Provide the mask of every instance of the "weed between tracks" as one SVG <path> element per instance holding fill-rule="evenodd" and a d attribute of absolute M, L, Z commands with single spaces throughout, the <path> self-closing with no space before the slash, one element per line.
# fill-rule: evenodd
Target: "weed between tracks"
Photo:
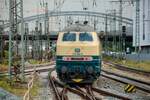
<path fill-rule="evenodd" d="M 31 96 L 34 96 L 38 95 L 39 87 L 40 89 L 40 84 L 39 80 L 37 80 L 39 81 L 35 80 L 34 84 L 31 90 Z"/>
<path fill-rule="evenodd" d="M 50 62 L 48 61 L 43 61 L 31 59 L 30 61 L 29 59 L 29 63 L 32 64 L 45 64 Z"/>
<path fill-rule="evenodd" d="M 124 60 L 120 60 L 116 58 L 114 59 L 113 57 L 107 56 L 103 56 L 103 60 L 105 61 L 109 61 L 123 65 L 128 66 L 130 68 L 144 71 L 149 72 L 150 72 L 150 66 L 149 68 L 150 64 L 150 61 L 142 61 L 140 62 L 128 60 L 122 61 Z"/>
<path fill-rule="evenodd" d="M 14 85 L 10 85 L 10 83 L 8 83 L 8 81 L 7 77 L 0 77 L 0 87 L 9 92 L 18 96 L 23 96 L 26 91 L 27 91 L 27 87 L 20 85 L 20 83 L 15 83 L 13 80 L 12 84 Z"/>
<path fill-rule="evenodd" d="M 8 70 L 8 66 L 5 64 L 0 64 L 0 72 L 4 72 Z"/>
<path fill-rule="evenodd" d="M 27 84 L 23 84 L 18 82 L 15 82 L 13 79 L 11 86 L 8 80 L 8 78 L 3 76 L 3 78 L 1 75 L 0 80 L 0 88 L 2 88 L 7 91 L 18 96 L 24 96 L 24 95 L 27 90 Z M 39 86 L 39 81 L 36 79 L 33 86 L 31 90 L 31 96 L 36 96 L 38 94 Z"/>

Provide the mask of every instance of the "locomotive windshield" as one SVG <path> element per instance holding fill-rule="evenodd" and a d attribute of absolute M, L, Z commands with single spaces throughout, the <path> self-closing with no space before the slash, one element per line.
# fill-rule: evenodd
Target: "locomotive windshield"
<path fill-rule="evenodd" d="M 63 41 L 76 41 L 76 34 L 74 33 L 64 33 L 63 37 Z"/>
<path fill-rule="evenodd" d="M 87 32 L 83 33 L 80 33 L 79 36 L 79 41 L 93 41 L 93 38 L 91 34 L 89 33 L 85 33 Z"/>

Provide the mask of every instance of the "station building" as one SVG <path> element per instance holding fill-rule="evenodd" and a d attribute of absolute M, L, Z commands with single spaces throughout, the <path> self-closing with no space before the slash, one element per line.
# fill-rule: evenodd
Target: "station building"
<path fill-rule="evenodd" d="M 139 33 L 139 37 L 137 36 L 136 31 L 136 7 L 134 7 L 133 16 L 133 46 L 137 46 L 139 44 L 141 47 L 141 52 L 144 53 L 150 53 L 150 0 L 140 0 L 140 19 L 139 26 L 140 24 Z M 136 40 L 140 37 L 140 39 L 139 39 L 140 41 Z M 140 43 L 137 43 L 138 42 Z"/>

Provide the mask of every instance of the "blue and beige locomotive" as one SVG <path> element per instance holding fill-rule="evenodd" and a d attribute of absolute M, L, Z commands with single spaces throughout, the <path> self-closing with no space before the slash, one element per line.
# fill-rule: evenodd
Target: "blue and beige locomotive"
<path fill-rule="evenodd" d="M 100 41 L 98 37 L 96 32 L 94 32 L 88 25 L 84 25 L 76 24 L 70 27 L 63 32 L 59 32 L 56 48 L 56 71 L 59 78 L 62 82 L 69 83 L 87 83 L 91 84 L 92 83 L 100 76 L 101 66 L 101 48 Z"/>

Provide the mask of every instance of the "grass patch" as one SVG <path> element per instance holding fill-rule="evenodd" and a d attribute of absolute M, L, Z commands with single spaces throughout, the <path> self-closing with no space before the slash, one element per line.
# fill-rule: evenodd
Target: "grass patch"
<path fill-rule="evenodd" d="M 10 84 L 7 77 L 4 77 L 0 76 L 0 87 L 9 92 L 18 96 L 24 96 L 24 95 L 27 91 L 28 90 L 27 85 L 26 83 L 24 86 L 20 83 L 15 83 L 13 80 L 12 84 L 14 85 L 10 85 Z M 40 85 L 38 84 L 40 84 L 38 80 L 39 79 L 35 79 L 34 85 L 33 86 L 31 90 L 31 96 L 36 96 L 38 93 L 39 87 Z"/>
<path fill-rule="evenodd" d="M 2 64 L 0 64 L 0 72 L 4 72 L 8 70 L 8 65 Z"/>
<path fill-rule="evenodd" d="M 0 72 L 3 72 L 8 70 L 8 59 L 3 59 L 3 61 L 4 62 L 0 63 Z"/>
<path fill-rule="evenodd" d="M 139 62 L 135 61 L 127 60 L 125 63 L 121 62 L 118 63 L 123 64 L 131 68 L 133 68 L 145 71 L 150 72 L 150 61 L 141 61 Z"/>
<path fill-rule="evenodd" d="M 125 61 L 121 60 L 120 60 L 116 58 L 114 59 L 113 57 L 107 56 L 103 56 L 104 61 L 109 61 L 120 64 L 127 66 L 130 68 L 144 71 L 149 72 L 150 72 L 150 61 L 143 61 L 137 62 L 139 61 L 124 60 Z"/>
<path fill-rule="evenodd" d="M 19 84 L 21 83 L 16 84 L 18 83 L 11 82 L 16 85 L 10 85 L 10 83 L 8 83 L 8 79 L 5 77 L 0 76 L 0 87 L 9 92 L 18 96 L 23 96 L 27 90 L 27 88 L 20 85 L 19 87 Z"/>
<path fill-rule="evenodd" d="M 34 84 L 31 90 L 31 96 L 35 96 L 38 95 L 39 87 L 40 87 L 40 83 L 38 79 L 35 79 Z"/>
<path fill-rule="evenodd" d="M 32 64 L 39 64 L 50 63 L 47 61 L 43 61 L 31 59 L 30 61 L 29 59 L 29 63 Z"/>

